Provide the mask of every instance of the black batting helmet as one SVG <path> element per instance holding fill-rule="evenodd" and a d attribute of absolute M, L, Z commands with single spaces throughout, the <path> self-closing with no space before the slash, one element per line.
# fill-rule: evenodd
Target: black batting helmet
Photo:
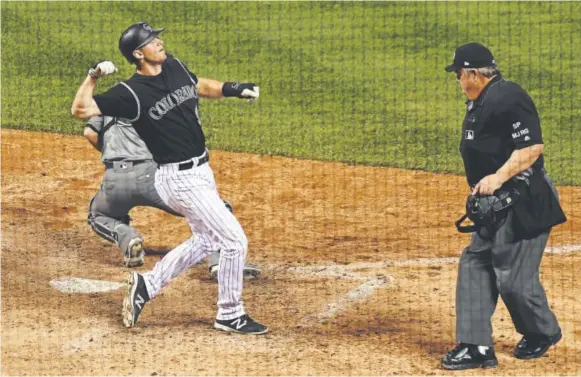
<path fill-rule="evenodd" d="M 139 22 L 132 25 L 123 32 L 119 40 L 119 49 L 124 57 L 131 63 L 135 63 L 136 59 L 133 55 L 133 51 L 143 47 L 149 43 L 161 33 L 165 29 L 153 29 L 150 25 L 145 22 Z"/>

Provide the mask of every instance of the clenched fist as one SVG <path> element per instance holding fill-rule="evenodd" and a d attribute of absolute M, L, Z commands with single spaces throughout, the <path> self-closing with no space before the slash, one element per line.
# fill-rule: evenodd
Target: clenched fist
<path fill-rule="evenodd" d="M 223 86 L 222 92 L 225 97 L 236 97 L 246 99 L 250 102 L 259 98 L 259 88 L 258 84 L 250 83 L 225 82 Z"/>
<path fill-rule="evenodd" d="M 110 61 L 104 61 L 97 64 L 92 68 L 90 69 L 88 73 L 92 78 L 96 79 L 117 72 L 117 69 L 114 64 Z"/>

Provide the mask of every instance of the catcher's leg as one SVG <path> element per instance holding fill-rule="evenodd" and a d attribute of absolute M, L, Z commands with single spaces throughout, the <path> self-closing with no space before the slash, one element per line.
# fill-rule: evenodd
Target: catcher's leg
<path fill-rule="evenodd" d="M 143 243 L 143 237 L 134 228 L 129 225 L 130 219 L 128 212 L 130 208 L 122 203 L 116 203 L 108 199 L 107 191 L 103 187 L 91 201 L 89 211 L 88 222 L 97 235 L 107 240 L 116 244 L 124 254 L 124 265 L 128 267 L 137 267 L 143 265 L 144 258 Z"/>

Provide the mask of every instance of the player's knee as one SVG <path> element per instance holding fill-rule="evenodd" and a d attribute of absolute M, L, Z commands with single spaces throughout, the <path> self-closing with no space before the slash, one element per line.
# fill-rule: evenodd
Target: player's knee
<path fill-rule="evenodd" d="M 237 233 L 233 243 L 235 249 L 240 252 L 245 253 L 247 252 L 248 246 L 248 241 L 246 235 L 243 232 Z"/>
<path fill-rule="evenodd" d="M 225 241 L 220 253 L 229 258 L 233 258 L 241 255 L 245 258 L 247 253 L 248 247 L 248 241 L 246 235 L 242 232 L 237 234 L 230 239 Z"/>

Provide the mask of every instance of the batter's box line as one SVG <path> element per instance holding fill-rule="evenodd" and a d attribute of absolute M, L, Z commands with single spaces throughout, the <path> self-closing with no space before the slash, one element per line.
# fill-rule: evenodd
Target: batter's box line
<path fill-rule="evenodd" d="M 456 263 L 459 261 L 459 256 L 455 257 L 429 258 L 417 258 L 405 260 L 392 260 L 368 263 L 333 264 L 314 266 L 282 267 L 286 271 L 318 276 L 342 277 L 353 278 L 362 278 L 360 275 L 352 274 L 351 271 L 370 269 L 379 269 L 392 266 L 432 266 Z M 566 254 L 581 251 L 581 244 L 575 244 L 571 245 L 565 245 L 545 248 L 545 253 L 550 254 Z"/>
<path fill-rule="evenodd" d="M 347 278 L 357 280 L 363 280 L 363 283 L 356 288 L 351 290 L 346 294 L 327 304 L 319 313 L 308 315 L 301 319 L 298 325 L 300 327 L 308 327 L 314 324 L 325 322 L 332 318 L 338 313 L 346 310 L 351 304 L 363 301 L 372 295 L 376 290 L 384 287 L 394 281 L 393 276 L 387 276 L 377 275 L 370 277 L 363 276 L 353 271 L 368 269 L 374 269 L 383 268 L 391 266 L 417 266 L 421 265 L 430 266 L 457 263 L 460 257 L 446 257 L 444 258 L 418 258 L 406 260 L 387 261 L 371 263 L 356 263 L 344 265 L 336 264 L 314 266 L 292 267 L 276 266 L 278 269 L 311 277 L 324 276 L 340 278 Z M 581 244 L 576 245 L 569 245 L 550 247 L 545 250 L 545 253 L 554 254 L 561 254 L 581 251 Z"/>
<path fill-rule="evenodd" d="M 368 279 L 356 288 L 351 290 L 346 294 L 338 298 L 331 302 L 327 303 L 323 309 L 319 313 L 308 315 L 301 319 L 297 326 L 299 327 L 305 328 L 316 324 L 325 322 L 332 318 L 337 314 L 347 309 L 351 305 L 355 303 L 364 301 L 374 293 L 378 289 L 385 287 L 393 281 L 393 277 L 389 276 L 387 277 L 375 277 Z"/>
<path fill-rule="evenodd" d="M 362 281 L 360 285 L 334 300 L 326 304 L 320 312 L 303 317 L 299 322 L 297 326 L 303 328 L 309 327 L 316 324 L 325 322 L 337 315 L 337 314 L 346 310 L 353 304 L 358 302 L 362 302 L 369 298 L 377 290 L 385 287 L 395 280 L 392 276 L 379 275 L 369 276 L 363 276 L 355 272 L 351 272 L 353 265 L 327 265 L 323 266 L 297 267 L 286 267 L 276 266 L 281 270 L 310 277 L 319 277 L 323 276 L 339 278 L 344 278 Z"/>

